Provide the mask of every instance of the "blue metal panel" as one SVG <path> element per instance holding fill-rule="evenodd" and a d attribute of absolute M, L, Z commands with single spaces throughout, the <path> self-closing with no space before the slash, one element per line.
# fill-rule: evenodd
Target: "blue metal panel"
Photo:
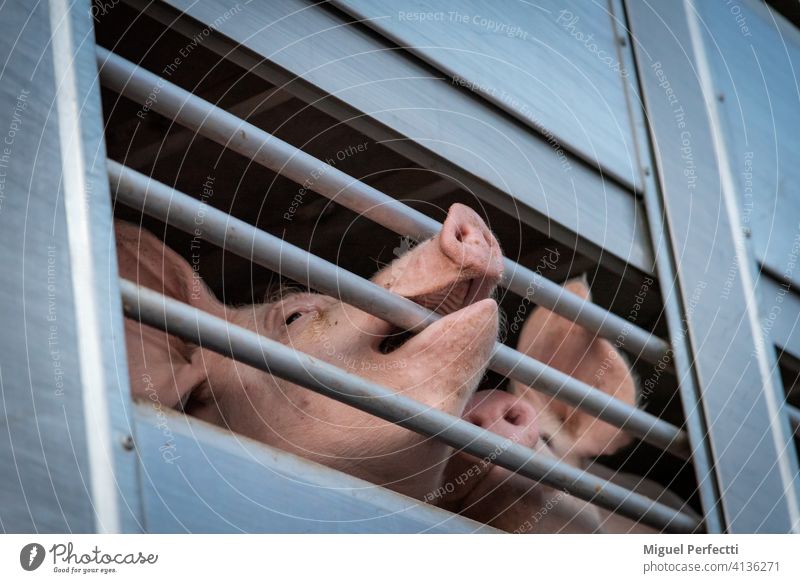
<path fill-rule="evenodd" d="M 708 66 L 691 3 L 658 3 L 631 2 L 627 4 L 658 168 L 662 196 L 686 321 L 686 329 L 694 357 L 694 367 L 702 393 L 702 403 L 722 496 L 721 503 L 730 532 L 800 532 L 797 477 L 798 465 L 787 417 L 782 412 L 783 392 L 775 364 L 775 351 L 764 341 L 760 330 L 754 284 L 755 261 L 740 228 L 735 185 L 725 146 L 718 138 L 719 113 L 711 96 Z M 741 257 L 737 270 L 728 270 Z"/>
<path fill-rule="evenodd" d="M 0 53 L 7 56 L 0 86 L 0 249 L 0 269 L 4 275 L 0 295 L 0 319 L 5 331 L 0 337 L 0 425 L 0 528 L 10 532 L 63 532 L 139 530 L 141 521 L 135 456 L 122 445 L 130 430 L 127 368 L 121 344 L 122 322 L 107 180 L 92 23 L 88 1 L 53 0 L 36 3 L 11 2 L 0 6 Z"/>
<path fill-rule="evenodd" d="M 145 513 L 150 532 L 339 533 L 446 533 L 498 532 L 491 528 L 331 469 L 225 431 L 195 419 L 142 404 L 136 408 L 137 446 L 143 467 Z"/>
<path fill-rule="evenodd" d="M 800 31 L 777 14 L 770 12 L 765 3 L 747 0 L 733 4 L 709 1 L 697 2 L 698 20 L 713 81 L 713 97 L 717 99 L 723 135 L 737 186 L 742 227 L 752 234 L 753 249 L 761 263 L 777 278 L 800 287 L 800 165 L 795 162 L 800 159 L 800 92 L 796 81 L 800 64 Z"/>
<path fill-rule="evenodd" d="M 388 0 L 334 0 L 333 3 L 446 74 L 454 84 L 467 87 L 537 131 L 637 190 L 639 179 L 633 136 L 624 92 L 625 84 L 635 82 L 635 75 L 621 64 L 618 39 L 615 35 L 608 5 L 602 2 L 565 2 L 557 0 L 540 0 L 535 3 L 450 0 L 413 0 L 399 3 Z"/>
<path fill-rule="evenodd" d="M 796 358 L 800 359 L 800 296 L 795 291 L 788 288 L 785 283 L 779 282 L 768 275 L 762 274 L 758 281 L 760 316 L 762 334 L 766 341 L 773 343 Z"/>
<path fill-rule="evenodd" d="M 701 405 L 702 397 L 692 366 L 693 357 L 684 327 L 683 308 L 676 278 L 676 265 L 664 220 L 664 207 L 655 175 L 651 170 L 643 175 L 643 198 L 656 257 L 656 272 L 664 304 L 663 311 L 669 330 L 670 353 L 658 366 L 662 368 L 672 361 L 679 384 L 678 390 L 685 419 L 684 426 L 691 445 L 692 459 L 697 484 L 698 496 L 701 502 L 706 533 L 722 533 L 724 521 L 719 503 L 719 486 L 712 470 L 712 454 L 708 437 L 709 433 Z M 642 106 L 643 100 L 639 86 L 631 84 L 627 88 L 630 93 L 629 100 L 641 165 L 650 169 L 655 168 L 654 152 L 651 148 L 645 111 Z M 619 36 L 630 35 L 623 0 L 615 0 L 612 5 Z M 628 42 L 622 57 L 627 69 L 636 72 L 632 42 Z M 642 387 L 645 394 L 654 389 L 646 384 L 649 379 L 642 379 Z"/>

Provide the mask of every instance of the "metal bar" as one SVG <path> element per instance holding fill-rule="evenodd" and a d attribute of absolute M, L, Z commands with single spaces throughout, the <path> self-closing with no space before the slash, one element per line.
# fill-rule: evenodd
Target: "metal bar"
<path fill-rule="evenodd" d="M 418 332 L 441 317 L 415 303 L 246 223 L 109 159 L 109 174 L 118 201 L 299 282 L 332 296 L 405 329 Z M 688 455 L 688 438 L 682 430 L 656 417 L 607 395 L 596 389 L 497 342 L 490 366 L 493 370 L 579 408 L 646 441 L 680 456 Z M 194 218 L 203 215 L 203 228 L 198 230 Z"/>
<path fill-rule="evenodd" d="M 175 154 L 185 152 L 192 144 L 197 134 L 182 127 L 183 131 L 179 131 L 171 133 L 163 139 L 158 140 L 136 151 L 126 158 L 126 164 L 131 167 L 136 168 L 148 165 L 155 160 L 167 158 Z M 229 107 L 232 114 L 248 119 L 252 119 L 257 116 L 292 99 L 292 95 L 276 88 L 272 88 L 244 100 Z"/>
<path fill-rule="evenodd" d="M 79 374 L 83 385 L 83 400 L 88 462 L 88 485 L 91 491 L 97 533 L 121 532 L 120 511 L 113 460 L 116 453 L 112 430 L 110 407 L 107 397 L 108 370 L 102 365 L 104 356 L 108 356 L 108 348 L 103 346 L 103 332 L 100 299 L 97 294 L 101 289 L 92 251 L 92 246 L 99 237 L 92 232 L 94 218 L 91 205 L 86 204 L 87 182 L 87 157 L 92 154 L 91 150 L 87 151 L 80 128 L 81 118 L 81 92 L 86 90 L 80 86 L 75 59 L 77 51 L 69 25 L 61 27 L 61 22 L 69 22 L 71 8 L 65 0 L 50 0 L 49 5 L 52 36 L 53 65 L 59 80 L 56 96 L 62 167 L 61 171 L 73 294 L 79 300 L 74 303 L 75 332 L 81 340 L 77 357 Z M 106 213 L 105 222 L 109 220 L 106 196 L 102 196 Z M 99 122 L 100 111 L 94 110 L 93 123 Z"/>
<path fill-rule="evenodd" d="M 494 456 L 494 463 L 534 480 L 559 489 L 630 518 L 673 532 L 693 532 L 701 525 L 692 517 L 554 459 L 537 454 L 531 450 L 456 417 L 422 404 L 339 368 L 199 310 L 123 279 L 120 283 L 124 309 L 128 316 L 272 374 L 426 436 L 433 437 L 473 455 L 488 459 Z"/>
<path fill-rule="evenodd" d="M 397 233 L 421 240 L 431 237 L 441 229 L 440 223 L 249 123 L 105 49 L 98 47 L 98 64 L 102 83 L 122 95 L 140 103 L 146 103 L 155 111 L 299 184 L 307 183 L 309 176 L 320 176 L 310 187 L 316 192 Z M 533 300 L 538 304 L 573 321 L 594 333 L 623 345 L 638 358 L 654 363 L 661 361 L 670 350 L 667 343 L 628 321 L 567 291 L 561 286 L 505 257 L 503 286 L 523 297 Z M 151 98 L 157 87 L 157 98 Z"/>

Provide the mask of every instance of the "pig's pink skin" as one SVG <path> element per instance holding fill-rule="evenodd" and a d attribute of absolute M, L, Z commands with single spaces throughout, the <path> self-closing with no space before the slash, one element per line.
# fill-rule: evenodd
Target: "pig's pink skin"
<path fill-rule="evenodd" d="M 498 390 L 478 392 L 471 398 L 466 407 L 463 415 L 464 419 L 478 426 L 508 438 L 513 442 L 522 444 L 531 448 L 539 442 L 538 413 L 527 401 Z"/>
<path fill-rule="evenodd" d="M 465 454 L 458 454 L 452 458 L 446 469 L 445 486 L 450 481 L 454 486 L 443 491 L 454 490 L 444 498 L 442 506 L 484 523 L 509 532 L 536 533 L 588 533 L 601 531 L 601 517 L 596 507 L 563 492 L 520 476 L 506 469 Z M 512 443 L 530 448 L 542 455 L 557 459 L 556 455 L 540 438 L 538 427 L 539 412 L 524 398 L 502 391 L 494 390 L 477 393 L 466 407 L 464 418 L 471 422 L 508 439 Z"/>
<path fill-rule="evenodd" d="M 655 531 L 562 492 L 463 454 L 458 454 L 451 459 L 446 471 L 445 482 L 454 481 L 457 486 L 442 502 L 445 507 L 509 532 L 544 533 L 651 532 Z M 574 408 L 512 380 L 508 392 L 477 393 L 466 409 L 466 419 L 545 455 L 568 463 L 579 469 L 588 469 L 594 456 L 613 453 L 630 442 L 630 437 L 618 429 Z M 517 349 L 631 405 L 637 402 L 637 385 L 626 360 L 609 342 L 542 308 L 537 308 L 526 322 L 520 335 Z M 592 471 L 677 508 L 684 506 L 677 497 L 650 481 L 612 472 L 595 464 Z M 584 278 L 567 282 L 565 288 L 589 300 L 589 288 Z M 514 410 L 516 422 L 510 422 L 504 411 Z"/>
<path fill-rule="evenodd" d="M 121 275 L 219 316 L 388 387 L 437 409 L 459 416 L 486 369 L 497 334 L 498 318 L 496 302 L 490 297 L 502 273 L 502 255 L 498 243 L 481 219 L 468 207 L 453 204 L 440 234 L 403 255 L 373 277 L 375 283 L 447 315 L 391 353 L 383 354 L 378 347 L 394 328 L 388 323 L 328 296 L 304 293 L 292 294 L 277 302 L 230 309 L 219 302 L 193 273 L 190 265 L 148 232 L 126 224 L 116 226 Z M 191 414 L 240 433 L 418 498 L 438 485 L 451 448 L 293 384 L 126 319 L 126 338 L 134 396 L 174 407 L 190 395 L 185 409 Z"/>
<path fill-rule="evenodd" d="M 636 405 L 639 388 L 626 359 L 609 341 L 548 310 L 537 308 L 523 326 L 517 345 L 518 350 L 630 405 Z M 596 418 L 515 381 L 509 384 L 513 393 L 524 396 L 540 413 L 541 432 L 549 438 L 551 446 L 558 456 L 579 467 L 589 458 L 614 452 L 631 443 L 631 437 L 617 428 Z M 590 290 L 584 278 L 568 281 L 564 287 L 575 295 L 590 300 Z"/>

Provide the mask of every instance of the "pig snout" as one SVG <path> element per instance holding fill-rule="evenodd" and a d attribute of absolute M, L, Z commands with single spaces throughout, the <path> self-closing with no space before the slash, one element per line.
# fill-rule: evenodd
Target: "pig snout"
<path fill-rule="evenodd" d="M 439 244 L 441 251 L 452 261 L 465 271 L 476 276 L 483 276 L 488 280 L 494 280 L 500 277 L 503 267 L 501 250 L 494 236 L 480 217 L 470 208 L 460 204 L 454 204 L 449 211 L 440 233 Z"/>
<path fill-rule="evenodd" d="M 490 297 L 500 279 L 503 269 L 503 258 L 500 246 L 488 227 L 472 209 L 460 204 L 453 204 L 441 229 L 435 237 L 423 243 L 393 263 L 374 277 L 374 282 L 443 315 L 451 313 L 471 304 Z"/>
<path fill-rule="evenodd" d="M 526 447 L 534 447 L 539 440 L 539 435 L 537 419 L 537 411 L 525 400 L 500 390 L 477 392 L 468 403 L 463 418 L 468 421 L 480 427 L 498 434 Z"/>
<path fill-rule="evenodd" d="M 499 487 L 518 495 L 516 486 L 521 486 L 523 490 L 530 489 L 530 483 L 524 479 L 518 479 L 508 470 L 502 467 L 493 465 L 493 457 L 479 459 L 462 451 L 451 457 L 445 471 L 445 484 L 459 485 L 447 492 L 440 502 L 442 506 L 454 511 L 468 510 L 465 514 L 471 517 L 479 516 L 482 521 L 487 522 L 482 515 L 471 513 L 476 510 L 475 504 L 481 507 L 485 506 Z M 471 423 L 506 438 L 512 443 L 532 448 L 539 442 L 538 411 L 525 400 L 500 390 L 480 391 L 473 395 L 466 405 L 462 418 Z M 509 486 L 513 482 L 515 487 Z"/>

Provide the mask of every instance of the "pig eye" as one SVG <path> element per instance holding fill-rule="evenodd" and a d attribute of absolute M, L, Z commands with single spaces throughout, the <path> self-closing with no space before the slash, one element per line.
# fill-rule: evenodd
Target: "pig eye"
<path fill-rule="evenodd" d="M 301 312 L 293 312 L 285 321 L 285 325 L 287 326 L 289 325 L 301 317 L 304 314 Z"/>

